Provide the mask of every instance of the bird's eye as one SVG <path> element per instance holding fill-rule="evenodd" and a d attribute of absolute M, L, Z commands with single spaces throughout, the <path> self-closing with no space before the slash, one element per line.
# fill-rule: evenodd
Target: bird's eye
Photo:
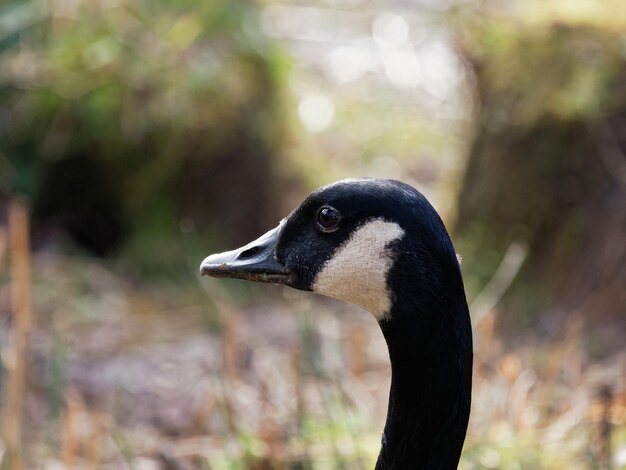
<path fill-rule="evenodd" d="M 341 218 L 339 211 L 332 207 L 328 206 L 322 206 L 317 213 L 316 220 L 318 225 L 322 231 L 327 233 L 332 232 L 338 229 Z"/>

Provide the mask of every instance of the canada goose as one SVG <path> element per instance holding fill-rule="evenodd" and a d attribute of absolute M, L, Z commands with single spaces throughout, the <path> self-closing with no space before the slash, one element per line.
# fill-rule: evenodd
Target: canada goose
<path fill-rule="evenodd" d="M 470 414 L 472 363 L 472 338 L 469 314 L 459 264 L 448 234 L 438 214 L 422 194 L 407 184 L 392 180 L 367 178 L 343 180 L 318 189 L 275 228 L 242 248 L 209 256 L 201 263 L 201 275 L 283 284 L 297 289 L 316 292 L 355 304 L 370 312 L 377 320 L 388 345 L 392 375 L 387 417 L 376 469 L 457 469 Z"/>

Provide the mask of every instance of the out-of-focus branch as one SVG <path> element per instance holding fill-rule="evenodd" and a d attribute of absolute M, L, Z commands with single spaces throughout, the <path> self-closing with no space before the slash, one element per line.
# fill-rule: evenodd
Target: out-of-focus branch
<path fill-rule="evenodd" d="M 528 254 L 528 247 L 524 244 L 520 242 L 515 242 L 509 246 L 504 256 L 502 261 L 490 281 L 475 299 L 470 303 L 470 310 L 474 326 L 478 325 L 482 319 L 486 317 L 493 309 L 501 299 L 514 280 Z"/>
<path fill-rule="evenodd" d="M 14 199 L 9 203 L 8 218 L 9 242 L 11 265 L 11 302 L 12 326 L 8 344 L 4 356 L 4 364 L 7 374 L 3 415 L 3 434 L 6 441 L 8 464 L 9 470 L 21 470 L 24 466 L 23 455 L 21 446 L 23 405 L 24 405 L 27 344 L 29 334 L 32 326 L 30 254 L 28 205 L 24 200 Z"/>

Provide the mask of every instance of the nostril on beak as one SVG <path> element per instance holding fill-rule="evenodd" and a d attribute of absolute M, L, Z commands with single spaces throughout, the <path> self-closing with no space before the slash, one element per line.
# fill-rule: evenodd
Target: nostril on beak
<path fill-rule="evenodd" d="M 250 258 L 254 256 L 260 252 L 261 248 L 257 246 L 250 248 L 241 252 L 238 257 L 238 259 L 246 259 Z"/>

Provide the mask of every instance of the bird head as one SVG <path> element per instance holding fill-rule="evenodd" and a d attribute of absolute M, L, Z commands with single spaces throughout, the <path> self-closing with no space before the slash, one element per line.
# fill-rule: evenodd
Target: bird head
<path fill-rule="evenodd" d="M 367 310 L 380 320 L 389 315 L 394 297 L 394 290 L 391 279 L 395 265 L 409 266 L 413 277 L 437 275 L 439 263 L 456 263 L 456 258 L 443 224 L 434 209 L 420 193 L 409 185 L 393 180 L 368 178 L 343 180 L 320 188 L 307 197 L 302 204 L 270 231 L 243 247 L 230 251 L 208 256 L 201 264 L 200 273 L 207 276 L 233 278 L 286 285 L 300 290 L 311 291 L 353 303 Z M 412 283 L 420 283 L 419 279 L 411 279 Z"/>

